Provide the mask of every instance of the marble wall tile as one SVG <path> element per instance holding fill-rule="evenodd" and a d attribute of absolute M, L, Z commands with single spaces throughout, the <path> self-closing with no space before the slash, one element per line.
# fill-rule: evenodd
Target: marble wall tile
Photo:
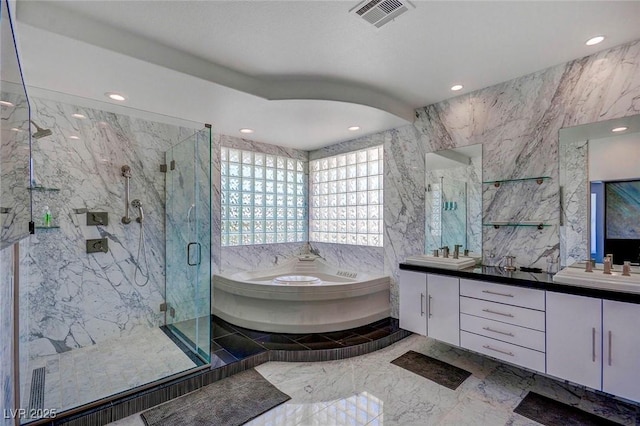
<path fill-rule="evenodd" d="M 385 153 L 384 239 L 385 271 L 393 280 L 391 299 L 393 317 L 398 314 L 397 285 L 398 264 L 408 256 L 423 252 L 425 240 L 425 153 L 477 144 L 483 144 L 482 180 L 548 176 L 552 178 L 539 186 L 535 181 L 500 185 L 499 189 L 485 183 L 482 189 L 482 220 L 543 221 L 551 225 L 540 230 L 534 228 L 482 227 L 483 263 L 496 265 L 505 255 L 515 255 L 518 266 L 535 266 L 546 269 L 548 259 L 557 260 L 560 249 L 559 153 L 558 132 L 560 128 L 637 114 L 640 108 L 640 40 L 583 58 L 416 110 L 416 121 L 411 125 L 338 144 L 311 152 L 310 160 L 384 143 Z M 573 223 L 575 235 L 568 238 L 573 256 L 582 257 L 579 246 L 584 240 L 583 229 L 577 228 L 579 220 Z M 581 206 L 567 207 L 567 213 L 581 211 Z M 354 249 L 352 255 L 356 263 L 360 252 Z"/>
<path fill-rule="evenodd" d="M 13 299 L 14 301 L 13 286 L 13 246 L 8 247 L 0 250 L 0 341 L 3 342 L 0 346 L 0 406 L 6 409 L 15 408 L 14 393 L 14 373 L 13 369 L 14 355 L 13 334 L 14 322 Z M 0 419 L 0 425 L 6 426 L 13 425 L 13 421 L 2 416 Z"/>
<path fill-rule="evenodd" d="M 546 267 L 547 258 L 556 259 L 559 255 L 559 209 L 558 132 L 560 128 L 635 114 L 639 111 L 637 97 L 640 91 L 640 41 L 625 45 L 430 106 L 418 110 L 419 117 L 415 124 L 428 141 L 439 140 L 438 145 L 461 146 L 476 143 L 483 143 L 483 180 L 518 178 L 536 176 L 550 176 L 551 180 L 538 185 L 534 182 L 501 185 L 499 189 L 486 184 L 483 190 L 483 220 L 542 221 L 553 225 L 542 230 L 526 228 L 484 228 L 483 247 L 485 263 L 492 264 L 507 255 L 515 255 L 518 265 Z"/>
<path fill-rule="evenodd" d="M 28 265 L 29 273 L 20 300 L 28 299 L 28 336 L 23 336 L 29 343 L 30 358 L 90 345 L 108 338 L 126 335 L 141 327 L 156 327 L 164 322 L 158 308 L 164 300 L 165 270 L 165 175 L 160 172 L 159 165 L 164 163 L 165 153 L 171 146 L 193 134 L 194 130 L 42 99 L 32 99 L 33 117 L 43 127 L 52 129 L 53 135 L 38 140 L 34 147 L 35 177 L 38 184 L 60 189 L 56 192 L 34 192 L 34 221 L 40 226 L 44 205 L 49 206 L 53 214 L 53 222 L 60 229 L 40 230 L 31 237 L 23 264 Z M 134 209 L 129 210 L 133 221 L 127 225 L 122 224 L 125 181 L 120 170 L 123 165 L 131 166 L 131 199 L 140 198 L 145 212 L 144 233 L 148 266 L 137 260 L 141 226 L 134 221 L 138 214 Z M 110 218 L 108 226 L 86 226 L 86 214 L 77 213 L 75 209 L 107 212 Z M 85 254 L 85 239 L 108 238 L 109 253 Z M 137 283 L 133 276 L 138 265 L 150 276 L 149 282 L 138 272 Z M 73 118 L 71 114 L 80 112 L 86 116 L 85 120 Z M 72 134 L 80 139 L 69 139 Z"/>
<path fill-rule="evenodd" d="M 589 195 L 588 170 L 588 141 L 578 141 L 569 143 L 560 143 L 559 178 L 561 206 L 560 243 L 560 259 L 563 267 L 588 258 L 588 244 L 586 227 L 588 226 L 587 209 L 587 203 Z"/>
<path fill-rule="evenodd" d="M 378 145 L 384 145 L 384 204 L 383 267 L 382 272 L 391 277 L 391 300 L 392 316 L 398 317 L 398 290 L 397 286 L 398 264 L 407 257 L 419 253 L 423 253 L 425 241 L 425 180 L 424 169 L 425 153 L 424 146 L 418 142 L 422 137 L 414 126 L 406 126 L 390 131 L 370 135 L 310 152 L 310 159 L 317 159 Z M 318 246 L 321 255 L 334 259 L 338 266 L 351 267 L 358 270 L 379 262 L 379 251 L 371 247 L 312 243 L 313 247 Z"/>

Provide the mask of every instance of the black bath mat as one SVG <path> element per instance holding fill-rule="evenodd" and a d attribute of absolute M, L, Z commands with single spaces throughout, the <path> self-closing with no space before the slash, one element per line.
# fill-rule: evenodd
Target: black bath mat
<path fill-rule="evenodd" d="M 472 374 L 470 372 L 444 362 L 413 351 L 410 351 L 390 362 L 399 366 L 448 388 L 454 390 Z"/>
<path fill-rule="evenodd" d="M 559 425 L 568 426 L 582 426 L 619 425 L 614 422 L 552 399 L 533 392 L 529 392 L 516 408 L 512 411 L 544 425 L 553 426 Z"/>
<path fill-rule="evenodd" d="M 204 387 L 193 392 L 146 411 L 140 415 L 147 426 L 184 426 L 203 425 L 232 426 L 241 425 L 269 410 L 287 401 L 291 398 L 279 390 L 252 368 Z"/>

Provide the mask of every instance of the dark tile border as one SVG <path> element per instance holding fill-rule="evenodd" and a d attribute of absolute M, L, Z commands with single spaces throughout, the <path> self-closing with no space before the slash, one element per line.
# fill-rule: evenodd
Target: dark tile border
<path fill-rule="evenodd" d="M 143 390 L 118 397 L 118 395 L 91 405 L 84 409 L 79 409 L 52 420 L 43 420 L 29 423 L 30 426 L 48 425 L 97 426 L 106 424 L 132 415 L 173 399 L 230 376 L 270 361 L 301 362 L 315 362 L 345 359 L 373 352 L 388 346 L 412 334 L 405 330 L 399 329 L 378 340 L 348 347 L 320 350 L 287 351 L 283 350 L 267 350 L 239 361 L 235 362 L 213 369 L 207 369 L 182 376 Z"/>

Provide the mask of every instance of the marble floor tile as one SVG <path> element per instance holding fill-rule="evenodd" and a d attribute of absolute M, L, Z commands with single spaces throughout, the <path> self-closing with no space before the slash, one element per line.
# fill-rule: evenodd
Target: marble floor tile
<path fill-rule="evenodd" d="M 252 420 L 247 424 L 252 426 L 311 425 L 332 426 L 336 425 L 419 426 L 429 425 L 530 426 L 539 424 L 512 411 L 529 391 L 535 391 L 558 400 L 627 425 L 640 424 L 639 405 L 610 399 L 601 394 L 565 383 L 428 339 L 413 335 L 379 351 L 361 356 L 337 361 L 293 363 L 270 362 L 257 366 L 256 370 L 279 389 L 291 396 L 290 400 Z M 411 349 L 473 372 L 456 390 L 452 390 L 390 363 Z M 139 416 L 133 416 L 114 424 L 118 426 L 139 426 Z"/>
<path fill-rule="evenodd" d="M 194 367 L 195 365 L 160 329 L 140 330 L 140 331 L 128 336 L 103 342 L 92 346 L 29 360 L 28 375 L 22 378 L 23 400 L 28 402 L 31 384 L 31 373 L 35 368 L 46 367 L 44 408 L 55 408 L 59 412 L 106 397 L 130 389 Z"/>

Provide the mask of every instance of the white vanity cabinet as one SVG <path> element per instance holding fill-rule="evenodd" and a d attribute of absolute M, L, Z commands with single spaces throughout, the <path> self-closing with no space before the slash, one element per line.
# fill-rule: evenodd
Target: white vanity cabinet
<path fill-rule="evenodd" d="M 400 281 L 399 285 L 400 299 L 400 328 L 458 346 L 459 342 L 459 279 L 455 277 L 400 270 Z"/>
<path fill-rule="evenodd" d="M 499 284 L 484 281 L 460 279 L 460 301 L 461 323 L 460 342 L 462 347 L 540 372 L 545 372 L 545 314 L 544 291 L 540 290 Z"/>
<path fill-rule="evenodd" d="M 564 379 L 596 389 L 601 389 L 602 342 L 602 299 L 546 291 L 546 315 L 547 329 L 546 334 L 547 374 Z"/>
<path fill-rule="evenodd" d="M 631 400 L 640 401 L 640 335 L 637 330 L 636 326 L 640 317 L 640 304 L 628 303 L 547 291 L 547 370 L 548 374 Z"/>
<path fill-rule="evenodd" d="M 637 328 L 640 317 L 640 304 L 603 300 L 603 326 L 602 391 L 640 402 L 640 333 Z"/>
<path fill-rule="evenodd" d="M 455 277 L 431 274 L 427 274 L 427 335 L 435 339 L 457 346 L 459 346 L 460 321 L 459 306 L 459 279 Z"/>
<path fill-rule="evenodd" d="M 399 273 L 399 324 L 400 328 L 425 336 L 427 335 L 427 321 L 425 309 L 425 303 L 427 287 L 427 274 L 419 272 L 400 270 Z"/>

